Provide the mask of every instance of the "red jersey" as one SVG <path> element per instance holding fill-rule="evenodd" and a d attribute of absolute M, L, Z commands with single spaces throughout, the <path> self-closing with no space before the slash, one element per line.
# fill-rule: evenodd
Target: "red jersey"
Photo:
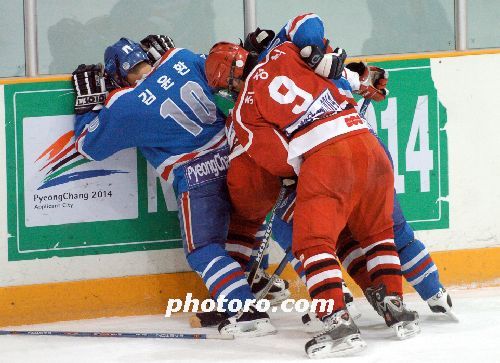
<path fill-rule="evenodd" d="M 272 50 L 261 63 L 256 66 L 248 76 L 243 89 L 240 93 L 232 112 L 233 123 L 228 128 L 229 134 L 234 133 L 229 139 L 236 137 L 241 146 L 233 145 L 233 152 L 240 153 L 245 151 L 261 166 L 274 175 L 286 177 L 299 172 L 303 154 L 322 144 L 332 142 L 343 135 L 354 132 L 368 132 L 367 124 L 355 111 L 355 100 L 339 90 L 332 81 L 318 75 L 310 68 L 306 64 L 299 54 L 299 50 L 292 42 L 285 42 Z"/>

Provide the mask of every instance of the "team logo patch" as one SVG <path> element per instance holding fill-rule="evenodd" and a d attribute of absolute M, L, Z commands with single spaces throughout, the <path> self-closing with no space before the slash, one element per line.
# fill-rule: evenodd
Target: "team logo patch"
<path fill-rule="evenodd" d="M 95 117 L 89 124 L 88 128 L 89 132 L 92 132 L 96 130 L 99 125 L 99 117 Z"/>
<path fill-rule="evenodd" d="M 299 130 L 305 127 L 313 122 L 339 112 L 343 111 L 342 107 L 336 102 L 330 90 L 326 89 L 320 96 L 313 101 L 304 114 L 295 121 L 292 124 L 285 128 L 286 135 L 289 137 L 294 133 Z"/>

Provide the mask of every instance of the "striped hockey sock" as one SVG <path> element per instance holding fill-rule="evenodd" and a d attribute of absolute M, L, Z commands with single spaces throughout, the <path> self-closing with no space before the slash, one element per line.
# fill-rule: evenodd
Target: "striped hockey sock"
<path fill-rule="evenodd" d="M 287 222 L 277 216 L 274 220 L 272 232 L 273 232 L 273 239 L 279 244 L 281 248 L 285 251 L 292 245 L 292 227 L 293 221 Z M 306 282 L 305 271 L 301 262 L 292 255 L 290 254 L 288 260 L 298 275 L 304 283 Z"/>
<path fill-rule="evenodd" d="M 240 265 L 233 259 L 228 254 L 219 244 L 211 244 L 195 250 L 186 257 L 190 265 L 202 278 L 212 298 L 216 300 L 223 295 L 228 300 L 239 300 L 243 302 L 248 299 L 253 299 L 255 298 L 251 291 Z M 226 301 L 222 306 L 227 309 L 229 302 Z M 228 311 L 229 315 L 233 314 Z"/>
<path fill-rule="evenodd" d="M 249 236 L 239 234 L 229 233 L 225 246 L 226 250 L 233 259 L 239 263 L 242 268 L 246 269 L 249 264 L 251 258 L 255 240 L 254 238 Z"/>
<path fill-rule="evenodd" d="M 338 261 L 331 248 L 324 246 L 315 246 L 299 253 L 300 260 L 303 261 L 306 277 L 306 286 L 312 299 L 323 299 L 328 300 L 333 299 L 334 303 L 334 312 L 346 308 L 343 300 L 342 281 L 342 275 Z M 320 318 L 327 314 L 327 312 L 316 311 L 317 316 Z"/>
<path fill-rule="evenodd" d="M 337 255 L 343 266 L 359 287 L 364 291 L 371 286 L 371 280 L 366 268 L 366 259 L 362 249 L 357 241 L 351 239 L 340 244 L 339 248 L 337 250 Z"/>
<path fill-rule="evenodd" d="M 393 239 L 388 237 L 392 237 L 392 230 L 388 230 L 360 243 L 363 247 L 363 251 L 366 257 L 366 267 L 372 281 L 373 286 L 385 285 L 387 290 L 388 294 L 397 294 L 402 296 L 402 284 L 400 260 Z"/>
<path fill-rule="evenodd" d="M 442 286 L 439 280 L 439 276 L 437 268 L 424 244 L 420 241 L 416 239 L 398 252 L 401 260 L 403 274 L 406 279 L 415 289 L 422 299 L 426 300 L 438 293 Z"/>

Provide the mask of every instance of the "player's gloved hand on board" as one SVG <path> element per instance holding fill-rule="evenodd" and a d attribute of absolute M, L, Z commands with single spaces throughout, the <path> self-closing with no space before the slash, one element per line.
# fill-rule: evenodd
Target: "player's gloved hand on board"
<path fill-rule="evenodd" d="M 344 63 L 347 55 L 344 49 L 338 47 L 331 53 L 325 53 L 325 51 L 316 45 L 311 45 L 301 48 L 300 55 L 310 67 L 314 69 L 315 73 L 330 79 L 338 79 L 342 76 L 342 72 L 344 68 Z M 324 48 L 328 50 L 328 40 Z"/>
<path fill-rule="evenodd" d="M 259 54 L 265 50 L 275 36 L 274 31 L 266 29 L 257 28 L 254 32 L 249 33 L 245 39 L 243 46 L 244 49 L 250 52 L 254 52 Z"/>
<path fill-rule="evenodd" d="M 76 95 L 75 107 L 74 108 L 76 114 L 83 114 L 93 110 L 99 110 L 105 102 L 108 92 L 114 88 L 109 80 L 104 73 L 104 68 L 102 64 L 94 64 L 90 65 L 80 64 L 72 74 L 72 82 Z"/>
<path fill-rule="evenodd" d="M 149 35 L 141 40 L 140 43 L 145 52 L 146 52 L 151 63 L 152 64 L 156 63 L 168 50 L 175 47 L 173 40 L 169 36 L 163 35 Z"/>
<path fill-rule="evenodd" d="M 348 69 L 359 74 L 360 86 L 359 90 L 355 92 L 367 99 L 372 99 L 375 101 L 381 101 L 385 99 L 389 93 L 388 89 L 386 88 L 388 80 L 388 72 L 381 68 L 373 66 L 369 66 L 363 62 L 355 62 L 345 65 Z"/>

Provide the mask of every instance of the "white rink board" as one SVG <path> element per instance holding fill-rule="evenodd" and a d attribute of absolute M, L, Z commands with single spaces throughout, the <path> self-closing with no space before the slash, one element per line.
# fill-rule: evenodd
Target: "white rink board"
<path fill-rule="evenodd" d="M 430 59 L 432 75 L 441 101 L 446 108 L 448 121 L 446 127 L 448 137 L 449 175 L 450 228 L 445 230 L 419 231 L 416 235 L 433 251 L 500 246 L 500 206 L 500 149 L 498 140 L 500 116 L 500 72 L 490 71 L 500 67 L 500 54 Z M 34 261 L 7 262 L 7 250 L 5 246 L 0 251 L 0 286 L 8 286 L 148 274 L 166 273 L 189 270 L 182 250 L 163 250 L 91 256 L 42 259 Z M 7 232 L 5 156 L 4 152 L 0 158 L 0 241 L 6 246 Z M 0 102 L 0 127 L 5 124 L 4 105 Z M 5 133 L 0 131 L 0 150 L 5 150 Z M 0 99 L 3 99 L 3 86 L 0 86 Z M 275 252 L 273 262 L 277 260 Z"/>

